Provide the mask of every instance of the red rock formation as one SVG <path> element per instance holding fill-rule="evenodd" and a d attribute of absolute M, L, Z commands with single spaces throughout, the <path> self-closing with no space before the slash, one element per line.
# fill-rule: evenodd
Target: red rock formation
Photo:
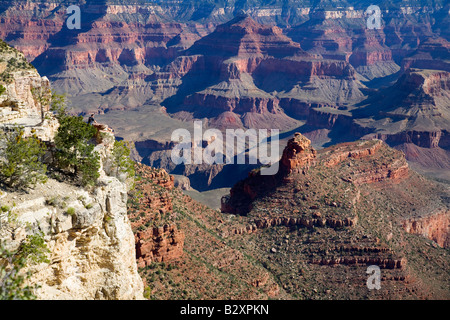
<path fill-rule="evenodd" d="M 271 78 L 280 77 L 279 86 L 285 82 L 294 84 L 301 80 L 303 84 L 309 81 L 319 82 L 324 88 L 330 86 L 329 82 L 337 82 L 352 91 L 346 95 L 352 99 L 359 96 L 355 70 L 346 61 L 324 60 L 321 56 L 305 53 L 299 45 L 284 35 L 279 28 L 259 24 L 249 17 L 237 17 L 228 23 L 218 26 L 214 32 L 198 41 L 186 51 L 187 56 L 180 56 L 160 72 L 155 73 L 151 78 L 157 80 L 176 79 L 178 66 L 183 66 L 185 61 L 193 61 L 182 75 L 188 81 L 192 80 L 201 83 L 198 87 L 202 91 L 197 91 L 195 84 L 183 85 L 182 78 L 178 92 L 182 92 L 174 100 L 168 99 L 165 103 L 169 112 L 184 111 L 191 112 L 199 116 L 203 115 L 216 118 L 211 121 L 216 123 L 222 112 L 233 112 L 240 116 L 242 125 L 248 127 L 255 124 L 245 121 L 245 117 L 253 118 L 257 115 L 264 115 L 257 120 L 259 127 L 266 127 L 278 128 L 280 123 L 286 127 L 291 123 L 283 118 L 284 112 L 280 105 L 280 99 L 284 99 L 283 105 L 289 114 L 301 117 L 308 114 L 310 104 L 299 100 L 292 105 L 293 98 L 270 94 L 275 89 L 269 83 Z M 314 105 L 327 105 L 329 99 L 321 97 L 319 92 L 314 100 L 325 101 Z M 297 110 L 298 103 L 302 104 L 301 111 Z M 302 86 L 301 90 L 313 90 Z"/>
<path fill-rule="evenodd" d="M 388 156 L 386 156 L 388 146 L 380 140 L 373 140 L 339 144 L 316 152 L 310 145 L 310 140 L 297 132 L 294 137 L 288 141 L 280 161 L 280 169 L 277 175 L 271 176 L 261 176 L 258 171 L 250 173 L 248 178 L 236 184 L 230 191 L 230 195 L 222 199 L 222 212 L 244 214 L 252 210 L 252 204 L 254 200 L 268 194 L 274 189 L 293 184 L 303 176 L 307 176 L 310 169 L 330 168 L 335 176 L 339 177 L 343 181 L 349 182 L 355 185 L 359 185 L 385 181 L 396 183 L 408 177 L 409 173 L 409 167 L 403 153 L 389 148 Z M 341 227 L 349 225 L 349 223 L 331 216 L 317 219 L 305 218 L 305 226 L 326 225 Z M 342 171 L 342 164 L 345 160 L 344 168 L 350 168 Z M 337 203 L 330 202 L 332 206 L 338 207 Z M 279 199 L 272 199 L 273 204 Z M 314 206 L 310 208 L 318 209 Z"/>
<path fill-rule="evenodd" d="M 346 180 L 358 185 L 378 182 L 386 180 L 399 181 L 407 177 L 409 172 L 409 166 L 403 153 L 397 152 L 395 158 L 388 162 L 379 163 L 375 166 L 369 166 L 353 172 L 352 176 L 347 179 Z M 361 159 L 368 158 L 367 160 L 376 155 L 383 146 L 383 142 L 380 140 L 373 140 L 355 145 L 349 150 L 345 148 L 340 149 L 338 148 L 330 154 L 324 162 L 324 166 L 331 167 L 337 166 L 342 161 L 350 159 Z"/>
<path fill-rule="evenodd" d="M 304 218 L 291 217 L 283 216 L 284 217 L 274 218 L 271 217 L 267 218 L 259 218 L 254 220 L 254 222 L 245 226 L 238 227 L 228 231 L 224 231 L 222 234 L 223 237 L 227 237 L 231 235 L 238 235 L 254 233 L 261 229 L 266 229 L 271 227 L 280 226 L 292 227 L 296 226 L 309 228 L 316 227 L 327 227 L 334 228 L 351 227 L 356 225 L 358 220 L 357 217 L 341 219 L 327 218 L 312 219 Z"/>
<path fill-rule="evenodd" d="M 184 104 L 188 106 L 209 106 L 212 108 L 217 109 L 223 112 L 227 112 L 228 111 L 238 113 L 244 113 L 248 112 L 262 114 L 272 113 L 273 114 L 282 113 L 281 109 L 278 106 L 279 102 L 277 98 L 261 97 L 242 97 L 238 95 L 234 97 L 227 97 L 215 95 L 214 93 L 210 94 L 206 93 L 196 93 L 184 99 Z"/>
<path fill-rule="evenodd" d="M 209 52 L 214 55 L 226 57 L 269 56 L 280 58 L 288 56 L 301 55 L 308 55 L 301 49 L 299 44 L 294 42 L 289 38 L 285 36 L 280 28 L 271 26 L 261 25 L 248 16 L 239 16 L 227 23 L 217 27 L 215 32 L 199 40 L 188 52 L 191 54 L 202 54 Z"/>
<path fill-rule="evenodd" d="M 170 192 L 174 187 L 174 177 L 169 175 L 164 171 L 140 165 L 136 167 L 140 178 L 137 182 L 131 198 L 138 199 L 138 204 L 129 207 L 129 213 L 132 226 L 135 233 L 136 253 L 139 267 L 151 264 L 152 262 L 171 261 L 179 258 L 183 255 L 184 233 L 180 230 L 178 230 L 176 224 L 169 220 L 173 212 L 172 198 Z M 164 223 L 162 227 L 155 226 L 160 225 Z"/>
<path fill-rule="evenodd" d="M 287 173 L 298 172 L 306 169 L 313 162 L 316 157 L 316 151 L 311 146 L 311 141 L 304 136 L 296 132 L 293 139 L 289 140 L 286 148 L 284 149 L 282 157 L 280 162 L 282 166 Z"/>
<path fill-rule="evenodd" d="M 392 86 L 382 91 L 382 99 L 372 103 L 360 112 L 355 112 L 361 119 L 355 120 L 354 131 L 363 134 L 365 130 L 370 129 L 378 132 L 366 134 L 364 138 L 376 138 L 384 140 L 391 145 L 396 145 L 404 143 L 413 143 L 420 147 L 431 148 L 441 147 L 448 148 L 447 143 L 449 131 L 447 106 L 450 102 L 450 72 L 435 70 L 423 70 L 413 69 L 408 71 Z M 403 121 L 402 128 L 392 128 L 393 119 Z M 376 117 L 377 121 L 368 120 L 367 116 Z"/>
<path fill-rule="evenodd" d="M 403 227 L 407 233 L 418 234 L 423 236 L 435 242 L 440 246 L 446 248 L 450 247 L 450 211 L 446 210 L 441 210 L 443 211 L 424 217 L 411 219 L 407 220 L 403 223 Z"/>
<path fill-rule="evenodd" d="M 136 237 L 136 251 L 138 266 L 142 267 L 149 265 L 153 262 L 164 262 L 176 260 L 183 255 L 184 237 L 184 233 L 177 229 L 176 225 L 165 225 L 164 227 L 154 228 L 149 228 L 145 231 L 137 232 Z"/>
<path fill-rule="evenodd" d="M 310 140 L 296 132 L 294 138 L 290 139 L 287 146 L 284 151 L 280 161 L 280 169 L 276 175 L 270 176 L 261 176 L 258 170 L 250 172 L 248 178 L 237 183 L 230 191 L 230 196 L 222 199 L 221 208 L 223 212 L 243 214 L 251 209 L 251 202 L 257 197 L 273 188 L 284 179 L 287 179 L 291 173 L 298 173 L 305 172 L 313 162 L 316 156 L 316 152 L 311 146 Z"/>
<path fill-rule="evenodd" d="M 349 150 L 345 150 L 345 148 L 340 149 L 336 148 L 325 161 L 324 164 L 329 167 L 332 167 L 337 165 L 344 160 L 350 158 L 359 159 L 373 155 L 381 148 L 383 144 L 382 141 L 379 140 L 372 143 L 362 143 Z"/>
<path fill-rule="evenodd" d="M 406 259 L 387 259 L 375 257 L 336 257 L 334 258 L 330 258 L 312 259 L 311 262 L 312 264 L 327 265 L 356 265 L 360 264 L 367 265 L 376 265 L 383 269 L 401 269 L 405 267 L 406 263 Z"/>
<path fill-rule="evenodd" d="M 288 34 L 296 41 L 300 42 L 302 46 L 310 52 L 319 53 L 326 59 L 335 59 L 350 63 L 361 74 L 369 79 L 381 77 L 397 72 L 400 67 L 394 62 L 392 50 L 387 44 L 391 41 L 391 35 L 382 29 L 376 31 L 367 29 L 364 22 L 357 19 L 363 17 L 360 12 L 346 12 L 330 19 L 322 15 L 315 14 L 313 19 L 309 23 L 292 28 Z M 359 22 L 355 25 L 355 20 Z"/>
<path fill-rule="evenodd" d="M 427 69 L 440 70 L 450 72 L 450 62 L 449 64 L 448 59 L 450 48 L 450 43 L 442 37 L 434 38 L 429 38 L 425 41 L 421 42 L 415 53 L 410 56 L 405 58 L 402 62 L 402 69 L 406 71 L 408 69 L 412 68 Z"/>

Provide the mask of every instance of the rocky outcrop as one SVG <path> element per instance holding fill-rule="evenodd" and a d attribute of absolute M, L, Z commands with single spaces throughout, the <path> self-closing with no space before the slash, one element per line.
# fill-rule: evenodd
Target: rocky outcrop
<path fill-rule="evenodd" d="M 351 116 L 347 113 L 341 111 L 334 107 L 325 107 L 323 108 L 311 108 L 308 115 L 307 120 L 308 125 L 314 126 L 314 127 L 330 129 L 336 128 L 351 127 L 352 121 Z"/>
<path fill-rule="evenodd" d="M 369 104 L 360 110 L 354 111 L 352 116 L 356 116 L 353 129 L 356 134 L 360 131 L 365 138 L 378 138 L 384 140 L 391 145 L 396 145 L 404 143 L 413 143 L 420 147 L 431 148 L 442 147 L 446 148 L 446 142 L 449 130 L 447 106 L 450 102 L 449 90 L 450 86 L 450 73 L 446 71 L 412 69 L 405 72 L 393 86 L 382 90 L 383 99 L 375 101 L 368 99 Z M 402 123 L 401 127 L 393 123 L 393 119 Z M 367 133 L 368 129 L 373 133 Z"/>
<path fill-rule="evenodd" d="M 408 177 L 409 173 L 409 167 L 403 153 L 389 148 L 384 142 L 377 140 L 360 141 L 351 143 L 344 143 L 317 151 L 311 146 L 310 140 L 297 132 L 288 142 L 280 161 L 280 169 L 276 175 L 270 176 L 262 176 L 257 170 L 250 173 L 248 178 L 237 183 L 230 191 L 230 195 L 223 197 L 221 208 L 223 212 L 238 214 L 245 214 L 252 210 L 253 204 L 257 199 L 269 196 L 274 189 L 290 186 L 294 189 L 294 194 L 303 188 L 294 187 L 296 182 L 308 176 L 310 170 L 331 170 L 331 174 L 343 181 L 357 186 L 386 181 L 397 183 Z M 331 222 L 336 219 L 335 215 L 317 220 L 309 220 L 311 225 L 321 225 L 324 220 L 328 224 L 345 226 L 349 223 L 339 222 Z M 280 199 L 271 199 L 271 203 L 285 204 L 284 208 L 289 207 L 290 202 L 288 194 Z M 338 204 L 332 201 L 326 203 L 337 208 Z M 313 204 L 312 209 L 319 209 Z M 304 196 L 304 200 L 308 200 L 308 197 Z"/>
<path fill-rule="evenodd" d="M 364 12 L 361 10 L 356 10 L 352 8 L 348 8 L 348 10 L 325 12 L 314 12 L 311 16 L 309 23 L 290 28 L 288 34 L 310 52 L 320 53 L 325 59 L 334 59 L 349 62 L 356 70 L 361 75 L 370 80 L 377 78 L 384 77 L 397 72 L 400 68 L 394 61 L 394 55 L 392 50 L 389 46 L 392 40 L 392 35 L 386 30 L 389 26 L 376 31 L 367 29 L 364 19 Z"/>
<path fill-rule="evenodd" d="M 40 184 L 26 193 L 10 190 L 2 193 L 2 207 L 7 208 L 6 217 L 2 214 L 0 226 L 0 238 L 10 250 L 15 250 L 27 236 L 42 232 L 45 245 L 49 248 L 48 261 L 36 265 L 30 264 L 27 270 L 31 276 L 27 281 L 31 285 L 40 285 L 35 294 L 38 299 L 101 299 L 116 300 L 143 299 L 143 283 L 137 271 L 135 256 L 134 236 L 127 215 L 127 198 L 128 186 L 125 178 L 115 175 L 111 165 L 112 151 L 115 139 L 111 129 L 104 125 L 95 125 L 98 132 L 94 150 L 100 155 L 99 178 L 96 185 L 90 190 L 75 186 L 61 176 L 56 180 L 50 177 L 46 183 Z M 15 119 L 0 117 L 4 131 L 8 130 L 8 126 L 19 125 L 24 127 L 25 134 L 34 133 L 48 144 L 52 144 L 59 124 L 53 115 L 48 112 L 50 100 L 50 87 L 48 79 L 40 77 L 36 70 L 23 63 L 12 63 L 6 58 L 8 65 L 3 69 L 11 73 L 6 82 L 2 109 L 10 107 Z M 24 61 L 23 56 L 14 50 L 2 48 L 2 56 L 8 57 L 12 54 Z M 12 102 L 5 107 L 5 101 Z M 46 118 L 42 122 L 42 115 Z"/>
<path fill-rule="evenodd" d="M 172 196 L 170 192 L 174 187 L 174 176 L 168 175 L 165 170 L 152 168 L 142 165 L 137 165 L 137 171 L 140 177 L 136 184 L 136 189 L 133 191 L 131 196 L 133 200 L 128 204 L 130 217 L 135 235 L 136 257 L 139 267 L 150 265 L 154 262 L 166 262 L 176 260 L 183 256 L 184 236 L 183 231 L 179 230 L 173 219 L 174 214 Z"/>
<path fill-rule="evenodd" d="M 402 62 L 402 69 L 406 71 L 407 70 L 412 68 L 423 69 L 441 70 L 443 71 L 450 72 L 450 65 L 448 62 L 449 53 L 450 49 L 450 43 L 446 39 L 439 37 L 430 38 L 425 41 L 421 42 L 419 46 L 415 52 L 410 56 L 405 58 Z"/>
<path fill-rule="evenodd" d="M 311 145 L 311 141 L 304 136 L 298 133 L 295 133 L 294 138 L 289 140 L 287 146 L 284 150 L 281 158 L 280 163 L 284 171 L 289 174 L 294 172 L 298 172 L 303 170 L 307 170 L 307 167 L 310 166 L 316 157 L 316 151 Z"/>
<path fill-rule="evenodd" d="M 137 232 L 136 237 L 137 237 L 136 248 L 137 259 L 139 267 L 144 267 L 150 265 L 154 262 L 169 262 L 178 259 L 183 256 L 184 234 L 183 232 L 177 229 L 176 225 L 167 225 L 157 228 L 150 228 L 145 231 Z"/>
<path fill-rule="evenodd" d="M 0 53 L 1 57 L 0 64 L 0 84 L 2 89 L 0 93 L 0 124 L 16 122 L 19 119 L 28 119 L 28 125 L 35 125 L 39 123 L 35 121 L 42 121 L 41 114 L 49 111 L 48 101 L 51 99 L 50 83 L 47 77 L 41 77 L 34 67 L 28 63 L 23 54 L 15 49 L 10 47 L 0 39 Z"/>
<path fill-rule="evenodd" d="M 45 184 L 39 186 L 24 197 L 20 196 L 17 206 L 13 207 L 13 202 L 17 203 L 18 195 L 10 192 L 2 199 L 2 203 L 9 204 L 18 218 L 19 229 L 11 233 L 11 229 L 2 229 L 2 238 L 14 248 L 28 234 L 43 231 L 44 239 L 50 251 L 49 258 L 50 262 L 31 267 L 31 284 L 40 284 L 40 289 L 36 292 L 38 299 L 109 299 L 116 300 L 143 299 L 143 283 L 137 272 L 135 256 L 134 236 L 127 215 L 127 185 L 116 178 L 108 175 L 103 170 L 98 185 L 91 193 L 66 183 L 51 179 Z M 26 229 L 24 225 L 29 225 L 32 229 Z"/>
<path fill-rule="evenodd" d="M 280 169 L 276 175 L 270 176 L 261 176 L 258 170 L 250 172 L 248 178 L 237 183 L 230 191 L 230 195 L 222 198 L 221 205 L 222 212 L 244 214 L 251 209 L 251 202 L 259 196 L 268 192 L 282 181 L 289 178 L 290 174 L 301 173 L 305 173 L 316 158 L 316 150 L 312 148 L 310 140 L 299 133 L 296 133 L 293 138 L 289 140 L 287 145 L 283 152 L 280 162 Z"/>
<path fill-rule="evenodd" d="M 441 146 L 446 148 L 448 147 L 446 142 L 448 134 L 447 130 L 439 131 L 419 131 L 413 130 L 392 134 L 388 133 L 368 134 L 364 136 L 367 139 L 379 139 L 385 141 L 390 144 L 394 145 L 398 145 L 404 143 L 410 143 L 422 148 L 437 148 Z"/>
<path fill-rule="evenodd" d="M 211 106 L 211 108 L 217 109 L 221 112 L 227 112 L 244 113 L 248 112 L 262 114 L 274 113 L 273 114 L 282 112 L 278 105 L 279 105 L 278 99 L 271 97 L 242 97 L 238 95 L 235 97 L 227 97 L 206 93 L 196 93 L 190 96 L 185 99 L 185 105 L 200 106 Z"/>
<path fill-rule="evenodd" d="M 357 148 L 352 148 L 352 151 L 342 150 L 338 149 L 330 154 L 330 155 L 325 161 L 325 166 L 332 167 L 337 165 L 344 160 L 350 158 L 359 159 L 373 155 L 382 147 L 382 141 L 378 140 L 373 142 L 359 144 Z"/>
<path fill-rule="evenodd" d="M 233 235 L 238 235 L 255 233 L 259 230 L 277 226 L 294 227 L 296 226 L 309 228 L 318 227 L 325 227 L 336 228 L 351 227 L 356 225 L 358 219 L 356 218 L 335 219 L 331 218 L 322 218 L 310 219 L 306 218 L 288 217 L 285 216 L 277 218 L 259 218 L 254 220 L 254 222 L 247 225 L 231 229 L 222 233 L 222 237 L 227 237 Z"/>
<path fill-rule="evenodd" d="M 335 265 L 376 265 L 383 269 L 401 269 L 405 267 L 406 263 L 405 259 L 388 259 L 368 257 L 339 257 L 335 258 L 329 258 L 315 259 L 311 260 L 312 264 L 326 265 L 330 266 Z M 403 279 L 398 280 L 404 280 L 404 276 Z"/>
<path fill-rule="evenodd" d="M 327 288 L 337 277 L 346 283 L 353 273 L 359 273 L 358 282 L 367 293 L 365 272 L 368 266 L 376 265 L 382 269 L 382 294 L 404 296 L 408 290 L 427 293 L 429 284 L 418 281 L 430 266 L 426 261 L 439 261 L 442 265 L 441 281 L 445 279 L 445 267 L 448 257 L 437 258 L 442 254 L 438 245 L 448 245 L 448 217 L 447 202 L 448 192 L 439 185 L 420 176 L 409 169 L 403 153 L 389 147 L 379 139 L 344 143 L 316 151 L 312 162 L 308 157 L 307 147 L 300 152 L 285 152 L 282 157 L 286 160 L 300 159 L 298 168 L 272 177 L 264 177 L 255 172 L 232 188 L 230 195 L 223 199 L 222 211 L 243 216 L 231 220 L 234 224 L 222 226 L 222 236 L 237 240 L 241 238 L 252 247 L 261 246 L 259 257 L 268 257 L 264 264 L 271 268 L 274 264 L 288 267 L 301 260 L 301 271 L 305 276 L 299 281 L 305 281 L 312 274 L 319 275 L 327 274 L 323 288 Z M 304 141 L 309 145 L 305 139 L 298 135 L 289 141 L 285 151 Z M 280 168 L 293 168 L 280 162 Z M 434 245 L 423 237 L 439 242 Z M 283 286 L 290 281 L 289 276 L 284 279 Z M 421 261 L 416 272 L 416 258 Z M 411 237 L 406 232 L 417 234 Z M 304 155 L 306 162 L 300 161 Z M 443 212 L 434 208 L 442 208 Z"/>
<path fill-rule="evenodd" d="M 359 170 L 355 169 L 350 177 L 342 179 L 358 185 L 372 183 L 387 180 L 399 181 L 408 176 L 409 166 L 403 153 L 399 152 L 396 153 L 396 157 L 388 162 L 378 163 L 377 165 L 365 167 Z M 380 149 L 383 148 L 384 143 L 380 140 L 371 140 L 354 145 L 350 150 L 344 147 L 342 148 L 332 149 L 325 153 L 330 154 L 323 163 L 326 167 L 334 167 L 345 160 L 370 158 L 382 152 Z"/>
<path fill-rule="evenodd" d="M 191 189 L 190 180 L 188 177 L 182 176 L 175 176 L 174 185 L 176 187 L 182 190 L 189 190 Z"/>
<path fill-rule="evenodd" d="M 280 58 L 288 56 L 301 55 L 307 54 L 301 49 L 299 44 L 292 41 L 291 39 L 284 35 L 281 29 L 277 27 L 264 25 L 258 23 L 248 15 L 243 14 L 226 23 L 218 26 L 214 32 L 198 41 L 189 50 L 190 53 L 197 54 L 202 54 L 213 49 L 215 50 L 214 55 L 226 57 L 243 56 L 241 57 L 270 56 Z"/>
<path fill-rule="evenodd" d="M 403 227 L 407 233 L 418 234 L 423 236 L 433 241 L 443 248 L 448 248 L 450 245 L 450 212 L 444 209 L 439 212 L 432 214 L 428 216 L 411 219 L 407 220 L 403 223 Z"/>

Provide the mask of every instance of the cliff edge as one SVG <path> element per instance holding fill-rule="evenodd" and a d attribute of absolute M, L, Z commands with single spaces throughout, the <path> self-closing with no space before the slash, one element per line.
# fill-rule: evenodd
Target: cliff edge
<path fill-rule="evenodd" d="M 96 129 L 101 139 L 97 139 L 95 149 L 100 156 L 100 176 L 95 186 L 89 190 L 67 182 L 62 176 L 50 175 L 46 183 L 37 185 L 34 189 L 23 191 L 5 189 L 0 191 L 0 200 L 3 211 L 0 215 L 0 238 L 9 251 L 16 250 L 27 236 L 39 233 L 43 234 L 44 242 L 50 251 L 47 262 L 29 267 L 27 271 L 32 273 L 27 285 L 38 285 L 39 289 L 34 293 L 38 299 L 143 299 L 143 284 L 137 269 L 134 236 L 127 215 L 127 194 L 129 187 L 120 177 L 116 177 L 110 167 L 115 138 L 108 126 L 98 125 Z M 13 126 L 21 126 L 25 134 L 34 133 L 42 141 L 51 146 L 59 125 L 55 116 L 49 111 L 48 100 L 38 98 L 45 94 L 51 94 L 48 79 L 40 77 L 38 73 L 24 58 L 23 54 L 12 48 L 4 46 L 0 53 L 4 59 L 0 66 L 3 77 L 0 82 L 3 89 L 0 95 L 0 123 L 3 130 L 7 131 Z"/>

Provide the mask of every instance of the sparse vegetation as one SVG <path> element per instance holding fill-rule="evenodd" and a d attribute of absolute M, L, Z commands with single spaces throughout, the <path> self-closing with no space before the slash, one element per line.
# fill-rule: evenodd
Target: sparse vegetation
<path fill-rule="evenodd" d="M 6 67 L 4 71 L 0 75 L 0 81 L 7 83 L 12 82 L 13 78 L 12 73 L 19 70 L 24 70 L 35 69 L 25 58 L 21 53 L 14 48 L 5 43 L 4 41 L 0 40 L 0 53 L 4 53 L 6 58 L 2 58 L 2 62 L 6 59 Z"/>
<path fill-rule="evenodd" d="M 112 151 L 113 163 L 116 172 L 116 176 L 119 176 L 121 174 L 126 174 L 130 178 L 134 178 L 135 174 L 135 168 L 134 170 L 135 163 L 131 160 L 130 155 L 130 147 L 128 142 L 122 141 L 115 141 L 114 146 Z"/>
<path fill-rule="evenodd" d="M 26 284 L 26 280 L 30 278 L 31 273 L 25 269 L 30 266 L 42 263 L 49 263 L 47 255 L 50 252 L 45 243 L 42 232 L 27 236 L 27 237 L 16 250 L 8 250 L 2 241 L 0 241 L 0 257 L 2 257 L 0 264 L 0 300 L 33 300 L 37 298 L 32 291 L 36 290 L 39 286 L 38 285 L 32 286 Z"/>
<path fill-rule="evenodd" d="M 76 212 L 75 208 L 71 207 L 69 207 L 66 212 L 68 215 L 73 216 L 77 213 Z"/>
<path fill-rule="evenodd" d="M 60 120 L 68 116 L 66 98 L 64 95 L 57 94 L 52 92 L 50 101 L 50 110 L 55 113 L 56 119 Z"/>
<path fill-rule="evenodd" d="M 151 298 L 151 288 L 148 286 L 146 286 L 144 290 L 144 298 L 148 299 L 149 301 Z"/>

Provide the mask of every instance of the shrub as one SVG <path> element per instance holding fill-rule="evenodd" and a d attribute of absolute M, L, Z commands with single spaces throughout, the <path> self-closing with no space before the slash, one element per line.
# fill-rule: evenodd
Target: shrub
<path fill-rule="evenodd" d="M 55 113 L 57 119 L 61 122 L 62 119 L 68 116 L 67 108 L 66 99 L 64 95 L 60 95 L 53 93 L 52 93 L 50 101 L 50 110 Z"/>
<path fill-rule="evenodd" d="M 16 58 L 13 57 L 9 59 L 8 62 L 8 67 L 12 67 L 13 68 L 17 67 L 18 62 Z"/>
<path fill-rule="evenodd" d="M 150 300 L 151 298 L 151 288 L 148 286 L 146 286 L 144 290 L 144 295 L 143 293 L 145 299 Z"/>
<path fill-rule="evenodd" d="M 69 207 L 66 212 L 67 212 L 67 214 L 71 216 L 75 215 L 76 212 L 74 208 L 73 207 Z"/>
<path fill-rule="evenodd" d="M 135 165 L 134 161 L 131 160 L 130 155 L 131 152 L 129 147 L 129 143 L 122 141 L 115 141 L 114 146 L 112 151 L 113 161 L 113 166 L 116 171 L 116 176 L 118 176 L 122 173 L 126 173 L 129 178 L 134 178 L 135 174 L 135 168 L 134 170 Z"/>
<path fill-rule="evenodd" d="M 33 300 L 37 298 L 32 292 L 40 286 L 37 285 L 32 287 L 25 284 L 25 281 L 31 276 L 31 272 L 23 272 L 23 269 L 29 265 L 33 265 L 41 263 L 49 263 L 47 255 L 50 251 L 46 245 L 42 233 L 36 233 L 38 234 L 29 235 L 20 245 L 18 249 L 14 251 L 8 251 L 0 240 L 0 255 L 4 261 L 0 266 L 0 300 Z"/>
<path fill-rule="evenodd" d="M 47 166 L 40 161 L 46 151 L 45 145 L 34 135 L 30 137 L 24 137 L 24 130 L 16 127 L 12 132 L 5 133 L 3 137 L 5 147 L 2 151 L 3 159 L 0 160 L 0 174 L 1 182 L 12 188 L 20 188 L 24 189 L 35 185 L 40 182 L 45 183 L 47 180 L 46 174 Z"/>
<path fill-rule="evenodd" d="M 100 162 L 100 156 L 94 150 L 95 145 L 89 142 L 96 133 L 96 129 L 92 126 L 85 123 L 82 117 L 66 116 L 60 118 L 60 125 L 55 140 L 56 151 L 55 156 L 58 167 L 71 172 L 81 180 L 81 184 L 85 186 L 95 184 L 99 176 Z"/>
<path fill-rule="evenodd" d="M 0 85 L 0 95 L 1 95 L 6 92 L 6 88 L 2 85 Z"/>
<path fill-rule="evenodd" d="M 41 86 L 39 87 L 31 88 L 31 91 L 33 98 L 37 103 L 39 107 L 41 114 L 41 120 L 44 121 L 45 111 L 49 104 L 51 96 L 51 90 L 48 88 Z"/>
<path fill-rule="evenodd" d="M 57 207 L 59 202 L 59 201 L 58 197 L 52 197 L 51 199 L 47 199 L 46 202 L 47 205 Z"/>

